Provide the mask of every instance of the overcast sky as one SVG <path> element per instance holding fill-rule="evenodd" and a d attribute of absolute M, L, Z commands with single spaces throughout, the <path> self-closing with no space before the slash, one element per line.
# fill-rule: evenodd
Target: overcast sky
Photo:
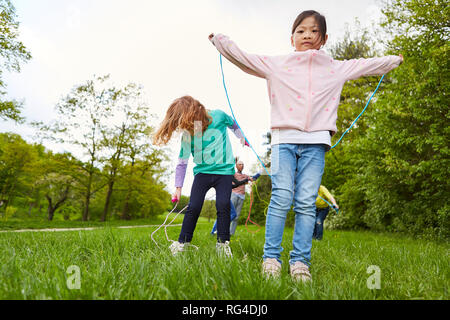
<path fill-rule="evenodd" d="M 20 38 L 34 58 L 24 65 L 20 73 L 4 74 L 9 98 L 25 102 L 23 114 L 28 121 L 49 121 L 54 119 L 54 106 L 72 87 L 98 75 L 111 74 L 112 79 L 118 83 L 136 82 L 143 85 L 152 113 L 156 115 L 155 126 L 161 121 L 167 108 L 175 98 L 188 94 L 199 100 L 209 109 L 221 109 L 230 114 L 221 80 L 218 52 L 207 39 L 209 33 L 221 33 L 229 35 L 244 51 L 263 54 L 286 54 L 293 50 L 290 44 L 290 30 L 297 15 L 302 11 L 312 9 L 320 12 L 327 17 L 329 44 L 342 38 L 346 24 L 353 25 L 356 17 L 365 25 L 369 26 L 372 21 L 378 21 L 380 17 L 379 0 L 316 0 L 312 1 L 288 0 L 169 0 L 160 1 L 146 0 L 13 0 L 20 24 Z M 265 151 L 262 135 L 269 130 L 269 101 L 264 80 L 246 74 L 226 61 L 224 65 L 228 89 L 236 117 L 247 137 L 261 156 Z M 33 131 L 30 127 L 0 120 L 0 132 L 16 132 L 29 142 L 33 142 Z M 238 155 L 245 161 L 247 170 L 258 161 L 249 148 L 242 149 L 232 135 L 234 155 Z M 192 180 L 192 158 L 188 168 L 183 194 L 189 195 Z M 168 191 L 173 191 L 175 161 L 168 170 Z M 172 152 L 170 156 L 175 159 L 178 154 L 178 140 L 174 140 L 170 145 Z M 62 151 L 61 147 L 44 143 L 47 147 L 56 151 Z"/>

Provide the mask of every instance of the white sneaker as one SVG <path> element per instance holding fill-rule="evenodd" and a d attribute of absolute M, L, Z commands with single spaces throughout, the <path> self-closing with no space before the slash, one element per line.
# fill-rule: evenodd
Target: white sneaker
<path fill-rule="evenodd" d="M 171 252 L 174 256 L 178 254 L 179 252 L 183 252 L 184 251 L 185 243 L 181 243 L 177 241 L 174 241 L 169 247 L 169 248 Z"/>
<path fill-rule="evenodd" d="M 224 255 L 227 257 L 232 257 L 232 254 L 231 249 L 229 245 L 229 241 L 227 241 L 224 243 L 217 242 L 216 245 L 216 249 L 219 255 Z"/>
<path fill-rule="evenodd" d="M 311 275 L 309 271 L 309 267 L 305 264 L 299 261 L 294 262 L 296 263 L 290 265 L 290 270 L 291 278 L 295 281 L 308 282 L 312 281 Z"/>
<path fill-rule="evenodd" d="M 263 262 L 262 269 L 263 275 L 267 278 L 271 277 L 276 278 L 280 277 L 281 273 L 281 264 L 277 259 L 273 258 L 268 258 Z"/>

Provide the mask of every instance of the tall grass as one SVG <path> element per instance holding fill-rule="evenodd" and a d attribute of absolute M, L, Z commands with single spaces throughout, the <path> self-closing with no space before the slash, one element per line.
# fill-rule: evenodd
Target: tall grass
<path fill-rule="evenodd" d="M 265 280 L 261 274 L 262 252 L 264 240 L 264 228 L 257 234 L 250 234 L 241 226 L 231 243 L 233 259 L 221 258 L 216 254 L 214 237 L 208 233 L 213 225 L 202 220 L 195 233 L 193 243 L 200 249 L 191 248 L 174 258 L 170 253 L 163 229 L 155 236 L 160 248 L 151 241 L 150 234 L 157 228 L 117 229 L 111 227 L 90 231 L 72 231 L 60 233 L 0 233 L 0 299 L 209 299 L 231 300 L 250 299 L 407 299 L 448 299 L 449 271 L 449 246 L 445 243 L 438 243 L 385 234 L 376 234 L 365 232 L 326 231 L 323 241 L 313 241 L 311 273 L 314 281 L 310 284 L 299 284 L 292 281 L 288 273 L 289 251 L 292 247 L 292 229 L 285 229 L 283 245 L 283 274 L 280 280 Z M 71 265 L 79 266 L 81 273 L 81 290 L 69 290 L 66 283 L 69 276 L 67 269 Z M 381 268 L 381 289 L 368 289 L 366 282 L 369 276 L 367 269 L 371 264 Z M 177 239 L 179 227 L 167 229 L 171 239 Z"/>

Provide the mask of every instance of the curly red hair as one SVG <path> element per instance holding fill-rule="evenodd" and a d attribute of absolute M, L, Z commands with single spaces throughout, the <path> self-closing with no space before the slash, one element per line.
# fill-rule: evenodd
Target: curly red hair
<path fill-rule="evenodd" d="M 204 133 L 213 120 L 204 106 L 197 100 L 190 96 L 183 96 L 183 97 L 176 99 L 170 106 L 166 113 L 166 115 L 160 127 L 155 134 L 152 142 L 156 145 L 166 145 L 170 140 L 174 131 L 178 129 L 183 129 L 188 131 L 193 137 L 194 133 L 194 126 L 195 122 L 202 122 L 202 133 Z"/>

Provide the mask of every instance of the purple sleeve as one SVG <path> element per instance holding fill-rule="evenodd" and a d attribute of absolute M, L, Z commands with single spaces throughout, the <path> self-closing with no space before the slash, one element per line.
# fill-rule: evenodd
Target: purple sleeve
<path fill-rule="evenodd" d="M 176 167 L 175 176 L 175 186 L 176 188 L 181 187 L 179 188 L 183 187 L 185 177 L 188 163 L 189 160 L 187 159 L 183 159 L 179 158 L 178 163 Z"/>
<path fill-rule="evenodd" d="M 234 121 L 233 125 L 230 129 L 238 139 L 240 139 L 244 138 L 244 136 L 242 132 L 236 122 Z"/>

